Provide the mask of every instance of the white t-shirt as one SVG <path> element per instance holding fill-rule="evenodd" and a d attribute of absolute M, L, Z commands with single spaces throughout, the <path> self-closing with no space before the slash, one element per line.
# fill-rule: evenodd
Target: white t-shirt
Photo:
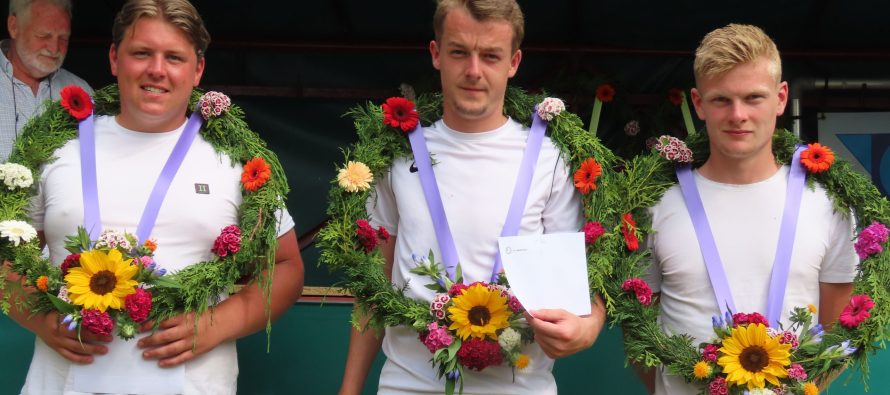
<path fill-rule="evenodd" d="M 785 166 L 768 179 L 753 184 L 737 185 L 719 183 L 707 179 L 694 170 L 694 176 L 730 286 L 737 312 L 764 314 L 770 279 L 784 207 L 789 168 Z M 690 216 L 678 185 L 668 190 L 659 203 L 651 209 L 654 233 L 648 239 L 652 254 L 652 265 L 648 280 L 654 292 L 660 292 L 661 326 L 667 333 L 685 333 L 691 335 L 695 345 L 715 338 L 711 319 L 719 311 Z M 848 215 L 835 211 L 824 189 L 818 186 L 803 192 L 781 320 L 785 327 L 790 326 L 789 313 L 792 308 L 819 304 L 819 283 L 850 283 L 855 278 L 857 259 L 852 245 L 853 231 Z M 697 389 L 679 377 L 671 375 L 664 369 L 660 369 L 659 376 L 656 380 L 656 394 L 698 394 Z"/>
<path fill-rule="evenodd" d="M 435 174 L 460 260 L 465 283 L 490 280 L 499 235 L 503 227 L 529 130 L 513 120 L 508 120 L 504 125 L 492 131 L 480 133 L 463 133 L 449 129 L 442 120 L 424 130 Z M 426 255 L 431 249 L 438 260 L 440 255 L 430 214 L 422 191 L 418 173 L 410 171 L 412 160 L 405 158 L 395 160 L 390 173 L 376 184 L 376 198 L 369 199 L 368 210 L 374 226 L 383 226 L 397 236 L 392 278 L 398 288 L 409 284 L 405 294 L 414 299 L 431 300 L 435 293 L 423 286 L 433 280 L 409 272 L 414 266 L 411 253 Z M 568 168 L 550 139 L 546 138 L 543 143 L 518 234 L 536 234 L 578 231 L 583 221 L 579 196 L 572 184 Z M 418 339 L 417 331 L 404 327 L 386 328 L 383 350 L 388 358 L 380 375 L 379 394 L 396 394 L 443 393 L 445 380 L 436 379 L 436 371 L 430 362 L 432 355 Z M 552 373 L 553 360 L 547 357 L 536 344 L 523 350 L 531 357 L 531 366 L 514 374 L 508 366 L 489 367 L 480 372 L 464 370 L 464 394 L 556 394 L 556 386 Z M 541 262 L 541 269 L 546 270 L 546 262 Z"/>
<path fill-rule="evenodd" d="M 238 208 L 242 201 L 240 179 L 243 166 L 216 152 L 210 144 L 198 136 L 193 143 L 172 183 L 160 209 L 152 235 L 159 242 L 154 257 L 158 264 L 169 272 L 175 272 L 193 263 L 212 259 L 211 246 L 223 227 L 238 223 Z M 144 133 L 125 129 L 118 124 L 114 117 L 100 116 L 95 119 L 97 181 L 102 228 L 134 233 L 153 186 L 185 125 L 167 133 Z M 32 219 L 36 229 L 44 231 L 51 261 L 59 265 L 69 253 L 64 248 L 64 237 L 75 234 L 77 227 L 83 225 L 83 206 L 80 165 L 79 140 L 70 141 L 54 153 L 59 159 L 42 167 L 38 194 L 33 201 Z M 227 342 L 185 364 L 185 394 L 235 394 L 238 370 L 235 342 Z M 69 362 L 37 338 L 33 357 L 22 394 L 78 394 L 64 389 L 70 384 Z M 115 338 L 109 346 L 133 348 L 134 359 L 142 357 L 135 340 L 127 341 Z M 279 236 L 295 226 L 286 210 L 279 215 Z M 205 184 L 209 193 L 198 193 L 198 184 Z"/>

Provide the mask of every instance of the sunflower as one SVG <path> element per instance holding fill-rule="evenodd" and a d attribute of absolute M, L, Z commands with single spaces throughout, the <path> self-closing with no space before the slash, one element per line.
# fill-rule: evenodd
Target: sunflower
<path fill-rule="evenodd" d="M 574 175 L 574 185 L 582 194 L 586 194 L 596 189 L 596 177 L 602 174 L 602 166 L 593 158 L 588 158 L 582 162 L 579 168 Z"/>
<path fill-rule="evenodd" d="M 752 324 L 745 326 L 740 326 L 733 330 L 731 335 L 723 339 L 723 346 L 719 351 L 723 354 L 718 360 L 718 364 L 722 366 L 728 383 L 741 386 L 746 384 L 748 389 L 763 388 L 766 380 L 777 387 L 780 379 L 788 376 L 785 366 L 790 365 L 790 352 L 791 344 L 782 344 L 776 339 L 767 334 L 766 326 L 762 324 Z"/>
<path fill-rule="evenodd" d="M 92 250 L 81 253 L 80 258 L 81 267 L 71 267 L 65 278 L 68 285 L 70 298 L 75 305 L 82 305 L 84 309 L 96 309 L 104 313 L 108 308 L 121 309 L 124 305 L 125 296 L 135 293 L 137 282 L 131 279 L 136 275 L 138 269 L 130 259 L 123 261 L 121 251 L 114 249 L 107 252 L 96 250 Z"/>
<path fill-rule="evenodd" d="M 507 299 L 502 296 L 500 290 L 494 289 L 489 289 L 486 285 L 477 283 L 464 290 L 462 294 L 453 298 L 452 306 L 448 308 L 449 318 L 452 322 L 448 330 L 457 330 L 457 334 L 462 340 L 466 340 L 470 336 L 481 339 L 488 337 L 497 341 L 497 331 L 508 327 L 510 311 L 507 305 Z"/>

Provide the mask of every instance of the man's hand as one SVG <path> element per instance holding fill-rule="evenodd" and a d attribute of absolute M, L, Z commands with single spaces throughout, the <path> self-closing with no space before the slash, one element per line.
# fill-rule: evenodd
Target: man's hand
<path fill-rule="evenodd" d="M 157 359 L 159 367 L 173 367 L 188 361 L 214 348 L 222 342 L 223 337 L 219 336 L 221 322 L 210 322 L 212 315 L 208 312 L 201 315 L 196 323 L 194 313 L 184 314 L 162 321 L 157 332 L 140 340 L 137 345 L 143 349 L 143 359 Z M 140 328 L 142 332 L 150 331 L 154 325 L 154 321 L 146 321 Z"/>
<path fill-rule="evenodd" d="M 580 317 L 561 309 L 545 309 L 533 311 L 534 317 L 528 311 L 525 315 L 529 325 L 533 328 L 535 335 L 535 341 L 550 358 L 561 358 L 575 353 L 590 347 L 598 336 L 605 322 L 605 311 L 603 302 L 598 295 L 596 300 L 591 305 L 591 315 L 586 317 Z"/>
<path fill-rule="evenodd" d="M 60 323 L 59 314 L 52 312 L 34 317 L 34 333 L 39 337 L 51 348 L 63 357 L 75 363 L 84 364 L 89 364 L 93 362 L 93 355 L 105 355 L 109 349 L 103 344 L 112 341 L 112 336 L 108 335 L 104 336 L 97 335 L 85 329 L 81 330 L 80 339 L 78 339 L 77 330 L 69 331 L 67 325 Z"/>

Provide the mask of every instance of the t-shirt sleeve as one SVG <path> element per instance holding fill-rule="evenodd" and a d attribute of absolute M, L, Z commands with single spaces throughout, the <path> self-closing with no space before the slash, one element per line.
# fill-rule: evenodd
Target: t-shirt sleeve
<path fill-rule="evenodd" d="M 577 232 L 582 228 L 584 219 L 581 207 L 581 198 L 569 175 L 570 170 L 560 154 L 555 164 L 551 193 L 542 214 L 543 218 L 544 233 Z"/>
<path fill-rule="evenodd" d="M 640 262 L 647 268 L 643 271 L 643 278 L 649 285 L 653 293 L 660 292 L 660 288 L 662 281 L 662 277 L 661 262 L 657 259 L 656 250 L 657 236 L 654 230 L 655 226 L 653 225 L 653 230 L 644 238 L 640 244 L 640 250 L 649 252 L 648 256 Z M 648 210 L 649 217 L 654 219 L 654 208 Z"/>
<path fill-rule="evenodd" d="M 46 179 L 45 174 L 45 169 L 41 169 L 40 179 L 36 186 L 37 190 L 36 194 L 31 199 L 27 211 L 31 220 L 31 224 L 38 232 L 44 230 L 44 222 L 46 205 L 45 204 L 45 196 L 44 191 L 45 187 L 44 183 Z"/>
<path fill-rule="evenodd" d="M 374 190 L 370 193 L 366 203 L 366 208 L 371 225 L 376 228 L 382 226 L 388 230 L 391 235 L 397 235 L 399 218 L 395 195 L 392 186 L 392 176 L 391 172 L 387 172 L 387 174 L 379 179 L 375 184 Z"/>
<path fill-rule="evenodd" d="M 278 237 L 280 237 L 295 227 L 295 223 L 292 217 L 289 212 L 286 208 L 282 208 L 276 211 L 275 215 L 278 225 Z"/>
<path fill-rule="evenodd" d="M 853 246 L 854 230 L 854 226 L 851 215 L 836 211 L 833 214 L 829 237 L 830 243 L 823 261 L 819 276 L 819 281 L 826 283 L 847 283 L 854 281 L 856 274 L 858 261 L 858 257 Z"/>

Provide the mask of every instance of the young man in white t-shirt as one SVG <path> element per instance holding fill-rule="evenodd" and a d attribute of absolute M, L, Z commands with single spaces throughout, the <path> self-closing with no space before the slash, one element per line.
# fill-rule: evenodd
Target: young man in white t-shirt
<path fill-rule="evenodd" d="M 453 233 L 465 282 L 488 280 L 494 264 L 497 238 L 500 233 L 529 130 L 503 114 L 504 98 L 508 80 L 516 74 L 522 55 L 519 47 L 523 32 L 522 12 L 514 0 L 444 0 L 439 2 L 434 21 L 436 39 L 429 44 L 433 65 L 440 71 L 443 97 L 443 119 L 424 129 L 430 153 L 436 158 L 435 172 L 449 224 Z M 378 182 L 368 207 L 374 226 L 384 226 L 394 234 L 382 247 L 387 272 L 398 287 L 410 283 L 406 294 L 417 299 L 432 300 L 433 293 L 421 286 L 429 280 L 410 273 L 413 252 L 439 251 L 431 218 L 419 186 L 418 174 L 412 172 L 410 160 L 395 160 L 389 174 Z M 463 377 L 463 394 L 556 394 L 556 385 L 551 372 L 554 358 L 566 356 L 590 347 L 601 330 L 605 315 L 602 302 L 594 302 L 591 316 L 579 317 L 562 310 L 541 310 L 526 318 L 535 332 L 536 343 L 528 347 L 533 364 L 514 376 L 508 367 L 490 367 L 480 372 L 468 372 Z M 444 392 L 444 380 L 439 380 L 430 362 L 430 354 L 410 328 L 388 327 L 381 338 L 372 331 L 361 332 L 353 330 L 340 394 L 360 394 L 369 369 L 382 343 L 387 360 L 382 372 L 378 390 L 380 394 L 432 394 Z M 582 223 L 579 198 L 558 149 L 547 139 L 543 144 L 519 232 L 525 234 L 577 231 Z M 547 261 L 539 264 L 546 270 Z"/>
<path fill-rule="evenodd" d="M 204 55 L 210 38 L 196 9 L 186 0 L 131 0 L 125 4 L 115 20 L 109 60 L 120 90 L 120 113 L 116 116 L 102 116 L 95 119 L 97 178 L 102 227 L 132 231 L 164 162 L 185 126 L 190 95 L 199 82 L 205 66 Z M 129 343 L 84 331 L 79 334 L 68 330 L 56 313 L 35 315 L 11 309 L 11 318 L 37 335 L 36 349 L 22 394 L 74 394 L 69 366 L 95 363 L 113 348 L 130 347 L 132 358 L 143 358 L 165 368 L 184 365 L 184 382 L 178 394 L 235 394 L 238 369 L 234 341 L 266 327 L 265 293 L 253 282 L 215 306 L 212 314 L 203 314 L 196 320 L 193 314 L 183 314 L 160 323 L 159 331 Z M 171 271 L 211 258 L 210 248 L 221 227 L 238 222 L 241 201 L 240 166 L 234 166 L 199 136 L 189 150 L 161 208 L 152 235 L 160 242 L 155 258 Z M 79 141 L 73 140 L 55 152 L 59 160 L 44 166 L 33 215 L 35 226 L 49 247 L 51 259 L 58 264 L 64 257 L 64 237 L 73 233 L 82 222 L 83 204 L 81 200 Z M 272 320 L 284 313 L 300 295 L 304 271 L 290 215 L 284 212 L 279 217 L 279 234 L 270 311 Z M 194 181 L 209 185 L 209 194 L 196 194 Z M 141 331 L 151 330 L 152 322 L 142 325 Z M 149 388 L 130 392 L 154 391 Z"/>
<path fill-rule="evenodd" d="M 738 313 L 764 312 L 784 207 L 789 167 L 778 164 L 772 150 L 772 140 L 777 117 L 783 113 L 788 97 L 788 84 L 781 80 L 781 62 L 775 44 L 761 29 L 753 26 L 732 24 L 707 34 L 697 49 L 694 65 L 696 87 L 690 92 L 698 117 L 705 122 L 710 143 L 710 157 L 693 173 Z M 713 338 L 711 317 L 720 314 L 721 308 L 716 300 L 689 212 L 679 187 L 675 185 L 652 210 L 653 232 L 648 241 L 653 255 L 649 281 L 654 291 L 660 292 L 661 324 L 665 332 L 690 334 L 695 345 Z M 787 327 L 791 307 L 818 306 L 818 321 L 824 325 L 832 325 L 851 296 L 857 261 L 852 245 L 852 228 L 848 214 L 834 211 L 824 189 L 818 187 L 803 192 L 780 321 Z M 655 394 L 696 394 L 700 390 L 659 367 L 644 375 L 644 383 Z"/>

